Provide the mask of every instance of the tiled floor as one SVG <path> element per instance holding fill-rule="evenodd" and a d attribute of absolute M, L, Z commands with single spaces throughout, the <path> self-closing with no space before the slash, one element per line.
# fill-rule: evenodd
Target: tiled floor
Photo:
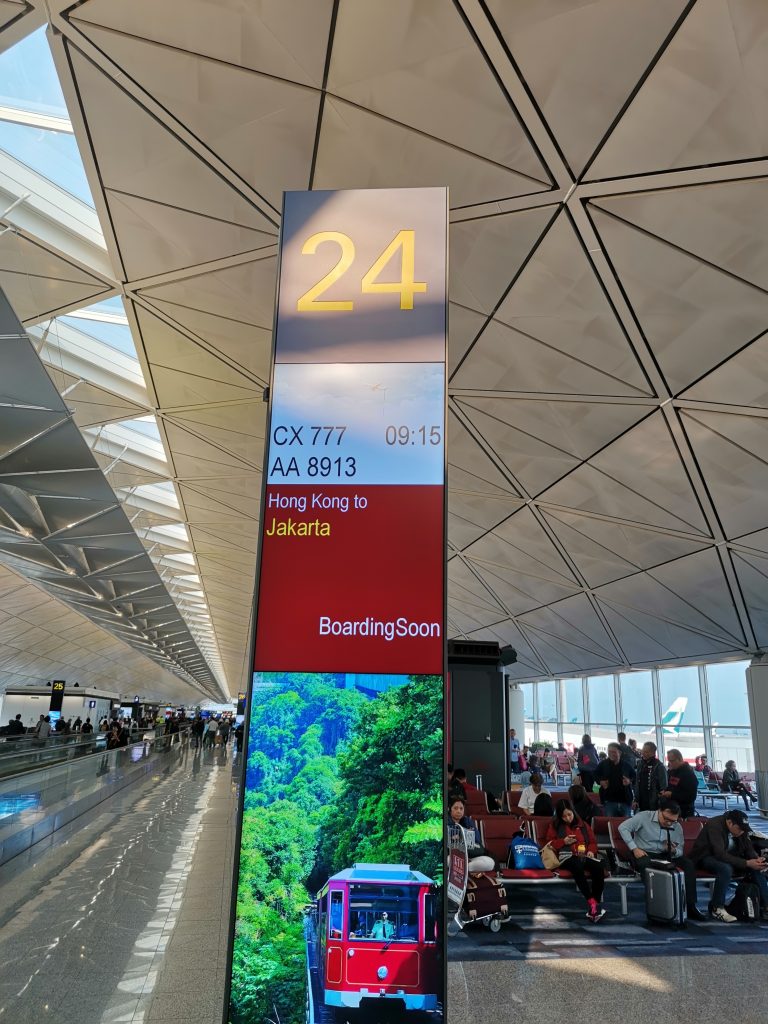
<path fill-rule="evenodd" d="M 230 751 L 192 751 L 185 746 L 168 753 L 150 780 L 132 786 L 58 832 L 45 850 L 34 848 L 0 869 L 0 1023 L 111 1024 L 126 1022 L 193 1021 L 220 1024 L 223 1004 L 238 772 Z"/>
<path fill-rule="evenodd" d="M 721 1024 L 726 1017 L 742 1024 L 763 1024 L 768 1019 L 764 980 L 768 964 L 768 925 L 692 923 L 682 931 L 647 925 L 641 887 L 630 889 L 628 918 L 621 917 L 617 891 L 609 885 L 606 890 L 607 915 L 596 927 L 585 920 L 583 902 L 574 887 L 519 887 L 511 920 L 495 935 L 481 925 L 472 925 L 448 941 L 447 1024 L 539 1024 L 543 1021 L 596 1020 L 603 1024 L 625 1024 L 629 1020 L 669 1018 L 679 1024 Z M 754 827 L 768 832 L 767 823 L 756 814 L 749 815 Z M 706 907 L 707 889 L 700 886 L 698 906 Z M 708 813 L 723 813 L 721 806 Z"/>

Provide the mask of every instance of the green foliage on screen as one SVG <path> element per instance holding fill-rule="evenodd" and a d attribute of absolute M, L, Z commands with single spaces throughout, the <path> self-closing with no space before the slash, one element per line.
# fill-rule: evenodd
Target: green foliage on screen
<path fill-rule="evenodd" d="M 408 685 L 391 688 L 372 700 L 357 690 L 338 687 L 334 677 L 317 674 L 270 675 L 275 686 L 257 693 L 251 715 L 237 905 L 230 1019 L 233 1024 L 264 1024 L 268 1019 L 283 1024 L 304 1024 L 306 989 L 304 911 L 328 876 L 357 861 L 409 863 L 434 878 L 441 877 L 442 678 L 431 676 L 412 677 Z"/>

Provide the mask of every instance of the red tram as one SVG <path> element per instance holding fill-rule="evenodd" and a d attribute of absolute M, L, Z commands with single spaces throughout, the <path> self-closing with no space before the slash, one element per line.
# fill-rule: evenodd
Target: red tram
<path fill-rule="evenodd" d="M 374 1003 L 389 1010 L 436 1012 L 441 1008 L 442 976 L 439 961 L 439 894 L 430 878 L 406 865 L 361 863 L 333 875 L 318 894 L 314 911 L 319 980 L 325 1006 L 338 1009 L 372 1008 Z"/>

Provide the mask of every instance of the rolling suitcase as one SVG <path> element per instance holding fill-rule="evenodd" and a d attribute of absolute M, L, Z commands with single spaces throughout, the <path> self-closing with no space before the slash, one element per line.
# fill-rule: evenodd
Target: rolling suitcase
<path fill-rule="evenodd" d="M 646 911 L 649 922 L 666 924 L 681 927 L 686 925 L 687 919 L 685 881 L 684 871 L 672 862 L 654 860 L 645 871 Z"/>

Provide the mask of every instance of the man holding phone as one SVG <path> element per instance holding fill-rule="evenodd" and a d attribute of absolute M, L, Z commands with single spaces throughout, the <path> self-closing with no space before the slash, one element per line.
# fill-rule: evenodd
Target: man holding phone
<path fill-rule="evenodd" d="M 716 878 L 712 895 L 712 915 L 719 920 L 735 920 L 724 908 L 728 886 L 735 875 L 744 876 L 757 885 L 760 894 L 761 916 L 764 921 L 768 921 L 768 880 L 765 873 L 768 868 L 765 858 L 756 851 L 750 839 L 751 830 L 747 816 L 742 810 L 731 810 L 722 815 L 712 817 L 706 822 L 691 851 L 691 859 L 697 866 L 711 872 Z"/>
<path fill-rule="evenodd" d="M 696 904 L 696 868 L 692 861 L 684 856 L 684 836 L 680 820 L 680 805 L 668 798 L 661 798 L 658 810 L 641 811 L 619 825 L 619 833 L 634 857 L 634 866 L 645 882 L 645 872 L 655 860 L 664 860 L 672 862 L 684 871 L 686 887 L 687 914 L 688 920 L 707 921 L 707 915 L 701 912 Z"/>

